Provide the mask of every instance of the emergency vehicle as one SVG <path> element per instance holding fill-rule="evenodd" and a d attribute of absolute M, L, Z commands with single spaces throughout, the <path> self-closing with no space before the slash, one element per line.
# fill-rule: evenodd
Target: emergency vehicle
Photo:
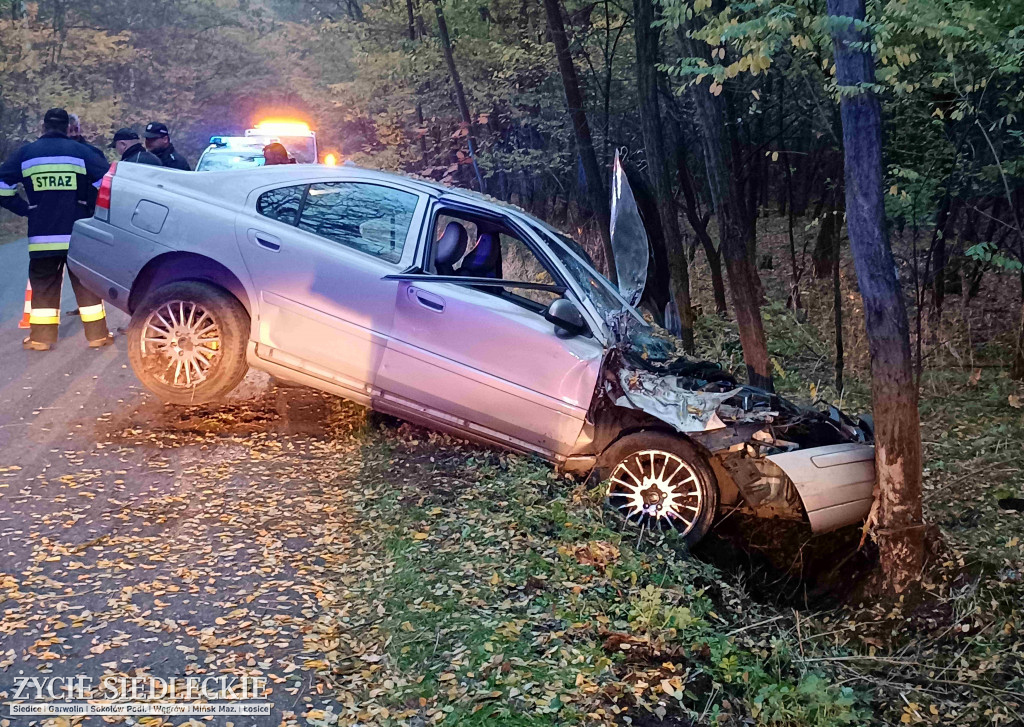
<path fill-rule="evenodd" d="M 316 164 L 319 159 L 315 132 L 304 122 L 277 120 L 266 120 L 258 123 L 252 128 L 246 129 L 243 136 L 220 135 L 211 137 L 209 146 L 204 151 L 197 164 L 196 171 L 211 171 L 252 168 L 264 165 L 263 148 L 268 144 L 276 142 L 283 144 L 291 158 L 300 164 Z M 324 162 L 330 165 L 334 155 L 328 155 Z"/>

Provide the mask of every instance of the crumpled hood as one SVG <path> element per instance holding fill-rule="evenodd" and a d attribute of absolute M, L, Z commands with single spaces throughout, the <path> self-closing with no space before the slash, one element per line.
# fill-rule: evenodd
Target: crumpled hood
<path fill-rule="evenodd" d="M 719 408 L 726 401 L 742 391 L 739 387 L 724 392 L 716 393 L 689 390 L 679 376 L 657 374 L 623 367 L 617 372 L 622 393 L 614 402 L 618 405 L 642 410 L 673 426 L 677 431 L 688 432 L 717 429 L 726 426 L 717 413 Z"/>
<path fill-rule="evenodd" d="M 648 328 L 641 328 L 620 317 L 612 327 L 618 341 L 608 352 L 604 363 L 609 374 L 604 383 L 606 396 L 617 406 L 643 411 L 673 427 L 677 432 L 689 434 L 708 433 L 741 424 L 750 432 L 766 430 L 765 438 L 777 443 L 781 451 L 798 448 L 853 442 L 870 442 L 873 438 L 869 422 L 852 419 L 835 407 L 822 402 L 810 407 L 799 405 L 771 392 L 739 383 L 717 363 L 670 356 L 671 344 Z"/>

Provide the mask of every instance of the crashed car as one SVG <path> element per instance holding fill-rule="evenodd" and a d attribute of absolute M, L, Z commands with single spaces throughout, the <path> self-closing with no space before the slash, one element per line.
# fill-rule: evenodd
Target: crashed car
<path fill-rule="evenodd" d="M 457 436 L 538 455 L 570 472 L 607 481 L 608 504 L 624 518 L 642 527 L 673 528 L 692 544 L 706 534 L 719 511 L 737 509 L 768 517 L 806 519 L 816 532 L 859 521 L 869 510 L 874 476 L 870 426 L 830 408 L 801 408 L 771 393 L 740 385 L 716 365 L 677 357 L 617 288 L 600 275 L 577 243 L 519 209 L 431 182 L 347 166 L 285 165 L 198 175 L 145 165 L 115 164 L 100 185 L 95 217 L 75 223 L 68 263 L 89 289 L 132 316 L 126 340 L 131 367 L 145 386 L 168 404 L 190 405 L 217 400 L 235 388 L 249 366 Z M 646 265 L 643 235 L 621 233 L 631 225 L 619 224 L 616 242 L 636 264 Z M 634 296 L 637 275 L 625 273 L 627 295 Z M 618 197 L 617 220 L 630 200 Z"/>

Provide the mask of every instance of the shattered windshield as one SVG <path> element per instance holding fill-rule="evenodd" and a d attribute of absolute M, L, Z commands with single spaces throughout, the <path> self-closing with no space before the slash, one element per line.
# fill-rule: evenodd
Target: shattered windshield
<path fill-rule="evenodd" d="M 573 239 L 545 225 L 534 225 L 535 230 L 551 241 L 550 249 L 565 267 L 569 273 L 584 290 L 605 320 L 625 309 L 632 310 L 626 302 L 616 294 L 610 282 L 593 269 L 593 263 L 586 251 Z"/>

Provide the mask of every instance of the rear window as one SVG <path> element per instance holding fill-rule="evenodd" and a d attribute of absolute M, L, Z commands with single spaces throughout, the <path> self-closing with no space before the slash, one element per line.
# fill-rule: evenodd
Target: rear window
<path fill-rule="evenodd" d="M 259 214 L 290 225 L 295 225 L 296 217 L 307 185 L 294 185 L 271 190 L 261 194 L 257 201 L 257 210 Z"/>
<path fill-rule="evenodd" d="M 372 184 L 347 182 L 312 183 L 309 190 L 298 225 L 302 229 L 339 244 L 394 263 L 400 260 L 418 200 L 417 195 L 387 187 Z"/>

